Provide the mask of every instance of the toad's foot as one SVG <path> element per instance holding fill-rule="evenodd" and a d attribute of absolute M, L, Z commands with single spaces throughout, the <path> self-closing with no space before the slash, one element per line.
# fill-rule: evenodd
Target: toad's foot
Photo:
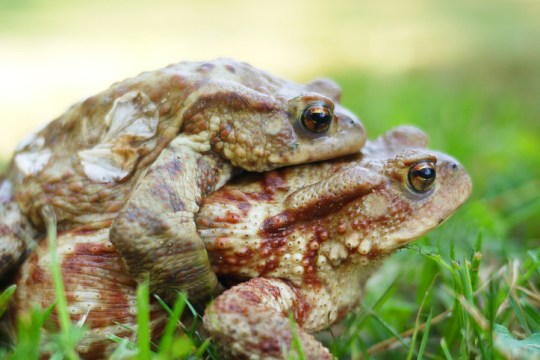
<path fill-rule="evenodd" d="M 298 351 L 293 344 L 295 337 L 299 340 L 305 359 L 332 359 L 332 356 L 326 348 L 302 328 L 308 309 L 315 305 L 310 303 L 302 294 L 300 290 L 289 282 L 279 279 L 255 278 L 232 288 L 221 295 L 215 301 L 206 311 L 204 319 L 204 326 L 215 339 L 225 355 L 235 359 L 239 358 L 260 359 L 285 359 L 291 352 Z M 290 312 L 299 326 L 296 337 L 288 316 Z"/>

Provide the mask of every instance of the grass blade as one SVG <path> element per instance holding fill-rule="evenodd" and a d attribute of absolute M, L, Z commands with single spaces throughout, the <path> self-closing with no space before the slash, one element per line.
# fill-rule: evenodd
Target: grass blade
<path fill-rule="evenodd" d="M 151 342 L 150 335 L 149 303 L 149 291 L 148 282 L 146 281 L 138 285 L 137 292 L 137 311 L 138 333 L 137 341 L 139 350 L 138 359 L 147 360 L 151 359 L 151 351 L 150 346 Z"/>
<path fill-rule="evenodd" d="M 173 307 L 173 309 L 168 320 L 163 334 L 159 346 L 159 350 L 160 354 L 166 354 L 170 353 L 173 343 L 175 330 L 177 329 L 179 321 L 183 313 L 184 309 L 186 305 L 186 293 L 180 293 L 177 298 Z"/>
<path fill-rule="evenodd" d="M 442 350 L 444 355 L 447 360 L 453 360 L 453 358 L 451 355 L 445 340 L 446 339 L 442 338 L 440 344 Z"/>
<path fill-rule="evenodd" d="M 426 325 L 424 330 L 421 342 L 419 351 L 418 352 L 417 360 L 421 360 L 423 356 L 424 351 L 425 351 L 429 335 L 431 323 L 433 312 L 433 308 L 431 308 L 428 317 L 426 321 Z"/>
<path fill-rule="evenodd" d="M 298 327 L 296 322 L 292 314 L 293 313 L 289 313 L 289 322 L 292 333 L 291 347 L 291 351 L 292 350 L 296 351 L 297 357 L 292 357 L 292 354 L 289 355 L 289 358 L 293 359 L 292 358 L 300 360 L 304 360 L 305 358 L 305 353 L 304 353 L 302 344 L 298 333 Z"/>
<path fill-rule="evenodd" d="M 406 341 L 397 331 L 374 312 L 373 311 L 371 315 L 372 315 L 374 319 L 375 319 L 401 343 L 407 350 L 410 348 Z"/>
<path fill-rule="evenodd" d="M 203 355 L 210 345 L 211 340 L 212 339 L 208 338 L 201 344 L 198 350 L 195 355 L 196 358 L 203 358 Z"/>
<path fill-rule="evenodd" d="M 43 207 L 43 217 L 46 221 L 47 235 L 47 242 L 49 250 L 50 265 L 57 302 L 56 307 L 59 319 L 61 329 L 63 333 L 70 333 L 71 322 L 67 307 L 67 300 L 65 293 L 61 271 L 58 261 L 56 246 L 57 235 L 56 228 L 56 218 L 52 209 L 48 207 Z"/>
<path fill-rule="evenodd" d="M 531 334 L 531 331 L 522 308 L 519 303 L 515 300 L 513 295 L 511 293 L 508 298 L 510 304 L 514 311 L 515 315 L 523 329 L 524 329 L 527 335 L 527 336 Z"/>
<path fill-rule="evenodd" d="M 3 291 L 0 295 L 0 318 L 8 309 L 8 304 L 12 296 L 15 292 L 16 288 L 16 285 L 11 285 Z"/>
<path fill-rule="evenodd" d="M 58 260 L 57 251 L 57 226 L 55 213 L 51 206 L 45 206 L 41 209 L 43 218 L 46 224 L 47 234 L 47 243 L 49 251 L 50 262 L 50 266 L 56 298 L 56 309 L 58 316 L 61 331 L 59 339 L 60 353 L 54 352 L 52 357 L 62 354 L 69 359 L 80 359 L 75 348 L 83 333 L 83 329 L 78 328 L 73 331 L 71 320 L 68 310 L 67 298 L 65 292 L 61 268 Z"/>

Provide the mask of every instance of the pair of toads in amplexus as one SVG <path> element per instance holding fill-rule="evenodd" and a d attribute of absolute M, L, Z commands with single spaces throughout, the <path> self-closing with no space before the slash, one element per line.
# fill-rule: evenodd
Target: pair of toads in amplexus
<path fill-rule="evenodd" d="M 77 349 L 82 357 L 106 358 L 116 345 L 109 336 L 136 338 L 137 319 L 136 284 L 147 280 L 151 292 L 172 305 L 179 292 L 185 292 L 190 302 L 204 311 L 203 325 L 224 358 L 281 359 L 291 353 L 293 337 L 299 339 L 306 359 L 333 358 L 329 351 L 311 335 L 332 325 L 360 306 L 366 282 L 388 256 L 443 222 L 470 196 L 472 182 L 464 169 L 453 157 L 426 148 L 428 139 L 422 131 L 409 125 L 395 128 L 373 140 L 366 140 L 366 130 L 358 118 L 340 104 L 341 89 L 331 80 L 319 79 L 302 86 L 229 58 L 203 62 L 182 62 L 117 83 L 108 89 L 70 107 L 64 114 L 21 141 L 0 184 L 0 273 L 5 281 L 10 275 L 18 287 L 13 298 L 12 317 L 19 316 L 36 305 L 46 307 L 55 301 L 46 231 L 57 227 L 57 248 L 71 319 L 85 322 L 89 328 Z M 156 300 L 150 306 L 152 335 L 158 339 L 169 315 Z M 295 336 L 289 318 L 293 318 L 299 328 Z"/>

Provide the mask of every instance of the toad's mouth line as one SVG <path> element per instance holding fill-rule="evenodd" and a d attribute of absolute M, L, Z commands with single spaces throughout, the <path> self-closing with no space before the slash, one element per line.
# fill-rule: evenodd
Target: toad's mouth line
<path fill-rule="evenodd" d="M 365 143 L 365 136 L 359 136 L 357 132 L 352 131 L 349 133 L 341 133 L 339 138 L 331 137 L 322 137 L 311 143 L 303 143 L 295 147 L 295 150 L 291 153 L 271 154 L 268 158 L 269 163 L 275 166 L 280 166 L 285 164 L 292 165 L 297 165 L 301 164 L 327 160 L 358 153 Z M 321 153 L 321 149 L 324 149 L 324 153 Z"/>

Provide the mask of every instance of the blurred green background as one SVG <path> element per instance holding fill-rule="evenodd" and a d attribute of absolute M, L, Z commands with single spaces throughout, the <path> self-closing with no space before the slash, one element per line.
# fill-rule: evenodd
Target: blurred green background
<path fill-rule="evenodd" d="M 32 129 L 58 116 L 71 104 L 106 88 L 113 82 L 178 61 L 228 56 L 244 60 L 281 76 L 298 81 L 306 81 L 319 76 L 329 76 L 339 81 L 343 88 L 343 102 L 362 118 L 371 138 L 400 123 L 416 124 L 430 134 L 432 147 L 446 151 L 461 160 L 473 175 L 476 197 L 484 200 L 492 215 L 505 218 L 498 227 L 510 227 L 518 242 L 538 246 L 540 235 L 539 209 L 540 159 L 540 3 L 536 1 L 469 1 L 463 0 L 361 1 L 345 0 L 323 1 L 257 1 L 243 0 L 221 1 L 132 0 L 128 1 L 0 0 L 0 157 L 5 163 L 19 140 Z"/>
<path fill-rule="evenodd" d="M 474 184 L 473 198 L 444 226 L 429 235 L 421 244 L 437 246 L 446 258 L 451 251 L 468 256 L 479 236 L 483 239 L 484 278 L 507 261 L 523 261 L 528 250 L 537 252 L 540 245 L 540 2 L 523 0 L 463 0 L 359 1 L 349 0 L 315 1 L 194 0 L 190 1 L 159 0 L 136 1 L 0 0 L 0 158 L 5 163 L 19 140 L 29 131 L 61 114 L 70 104 L 105 89 L 113 82 L 181 60 L 197 60 L 225 56 L 237 58 L 286 78 L 302 82 L 322 76 L 335 78 L 343 88 L 343 103 L 363 119 L 371 138 L 398 124 L 415 124 L 429 133 L 432 147 L 447 152 L 460 160 L 471 174 Z M 414 268 L 421 256 L 411 251 L 399 252 L 386 267 L 394 275 L 404 268 Z M 408 318 L 415 310 L 406 311 L 402 299 L 388 305 L 390 316 Z M 430 271 L 427 264 L 412 271 L 410 279 L 415 279 L 414 271 Z M 374 281 L 389 282 L 380 276 Z M 377 297 L 368 293 L 366 301 Z"/>

